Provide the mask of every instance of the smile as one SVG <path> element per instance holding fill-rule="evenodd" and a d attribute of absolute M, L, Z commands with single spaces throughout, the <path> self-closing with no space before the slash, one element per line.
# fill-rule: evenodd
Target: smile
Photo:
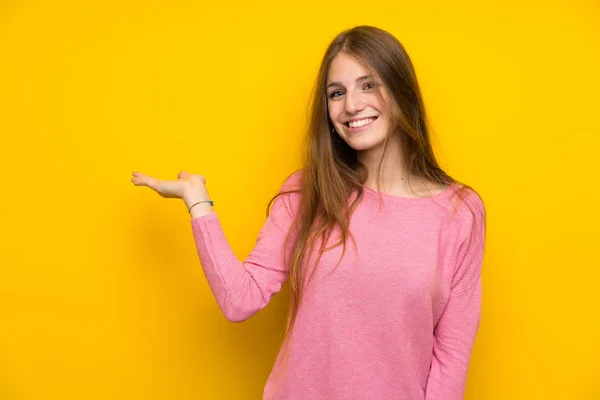
<path fill-rule="evenodd" d="M 378 117 L 369 117 L 371 118 L 367 118 L 359 120 L 346 122 L 345 125 L 350 129 L 347 129 L 351 132 L 355 132 L 363 129 L 371 125 L 377 118 Z"/>

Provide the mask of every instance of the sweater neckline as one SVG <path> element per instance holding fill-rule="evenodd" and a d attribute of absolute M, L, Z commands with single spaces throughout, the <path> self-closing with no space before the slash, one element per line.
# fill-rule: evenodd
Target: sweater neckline
<path fill-rule="evenodd" d="M 428 201 L 433 199 L 438 200 L 449 196 L 459 185 L 455 183 L 451 183 L 441 190 L 431 195 L 424 196 L 420 197 L 407 197 L 394 195 L 384 192 L 379 192 L 376 190 L 366 186 L 362 186 L 365 193 L 370 193 L 376 196 L 380 194 L 382 198 L 397 202 L 419 202 Z"/>

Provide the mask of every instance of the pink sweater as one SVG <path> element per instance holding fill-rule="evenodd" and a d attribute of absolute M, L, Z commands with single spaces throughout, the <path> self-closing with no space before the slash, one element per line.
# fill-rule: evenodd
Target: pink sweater
<path fill-rule="evenodd" d="M 289 341 L 285 369 L 281 350 L 264 389 L 263 400 L 457 400 L 463 399 L 470 355 L 480 321 L 481 289 L 480 277 L 485 239 L 485 209 L 480 197 L 471 190 L 466 198 L 473 212 L 463 202 L 450 217 L 453 200 L 450 196 L 459 186 L 453 185 L 443 191 L 426 198 L 404 198 L 381 193 L 384 201 L 381 209 L 377 192 L 365 187 L 364 196 L 351 219 L 350 229 L 356 241 L 357 248 L 350 239 L 342 263 L 333 271 L 342 251 L 341 246 L 325 253 L 306 291 Z M 298 207 L 300 194 L 278 196 L 250 254 L 242 263 L 228 244 L 216 212 L 192 219 L 191 223 L 200 261 L 218 305 L 228 320 L 235 322 L 247 319 L 263 308 L 280 289 L 287 279 L 287 267 L 283 260 L 290 247 L 284 248 L 284 241 Z M 298 171 L 287 180 L 282 189 L 299 187 L 302 172 Z"/>

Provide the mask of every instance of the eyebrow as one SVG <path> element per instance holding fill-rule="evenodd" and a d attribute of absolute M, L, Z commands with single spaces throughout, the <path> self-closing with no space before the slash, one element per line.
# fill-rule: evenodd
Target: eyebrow
<path fill-rule="evenodd" d="M 363 75 L 363 76 L 358 77 L 355 82 L 357 83 L 366 80 L 371 79 L 371 76 L 367 75 Z M 339 82 L 330 82 L 326 87 L 326 89 L 330 89 L 328 88 L 335 86 L 339 87 L 343 87 L 343 85 Z"/>

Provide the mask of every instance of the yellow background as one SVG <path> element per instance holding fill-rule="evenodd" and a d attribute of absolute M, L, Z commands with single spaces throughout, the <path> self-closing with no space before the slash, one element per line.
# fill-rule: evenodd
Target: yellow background
<path fill-rule="evenodd" d="M 600 339 L 598 235 L 600 198 L 598 184 L 599 137 L 600 5 L 594 1 L 415 2 L 401 1 L 310 1 L 295 7 L 271 3 L 134 2 L 4 1 L 0 3 L 1 262 L 0 277 L 0 399 L 259 399 L 282 337 L 287 299 L 287 287 L 266 309 L 242 324 L 228 323 L 220 313 L 198 263 L 186 209 L 180 200 L 164 200 L 148 189 L 133 187 L 129 175 L 135 170 L 171 180 L 181 169 L 203 174 L 231 244 L 241 259 L 250 251 L 264 219 L 266 204 L 288 174 L 299 166 L 306 106 L 320 59 L 329 41 L 341 30 L 361 23 L 387 28 L 403 42 L 414 61 L 435 132 L 434 142 L 442 166 L 453 176 L 472 185 L 485 199 L 488 215 L 488 240 L 483 276 L 485 286 L 482 323 L 473 354 L 467 389 L 467 400 L 600 399 Z"/>

